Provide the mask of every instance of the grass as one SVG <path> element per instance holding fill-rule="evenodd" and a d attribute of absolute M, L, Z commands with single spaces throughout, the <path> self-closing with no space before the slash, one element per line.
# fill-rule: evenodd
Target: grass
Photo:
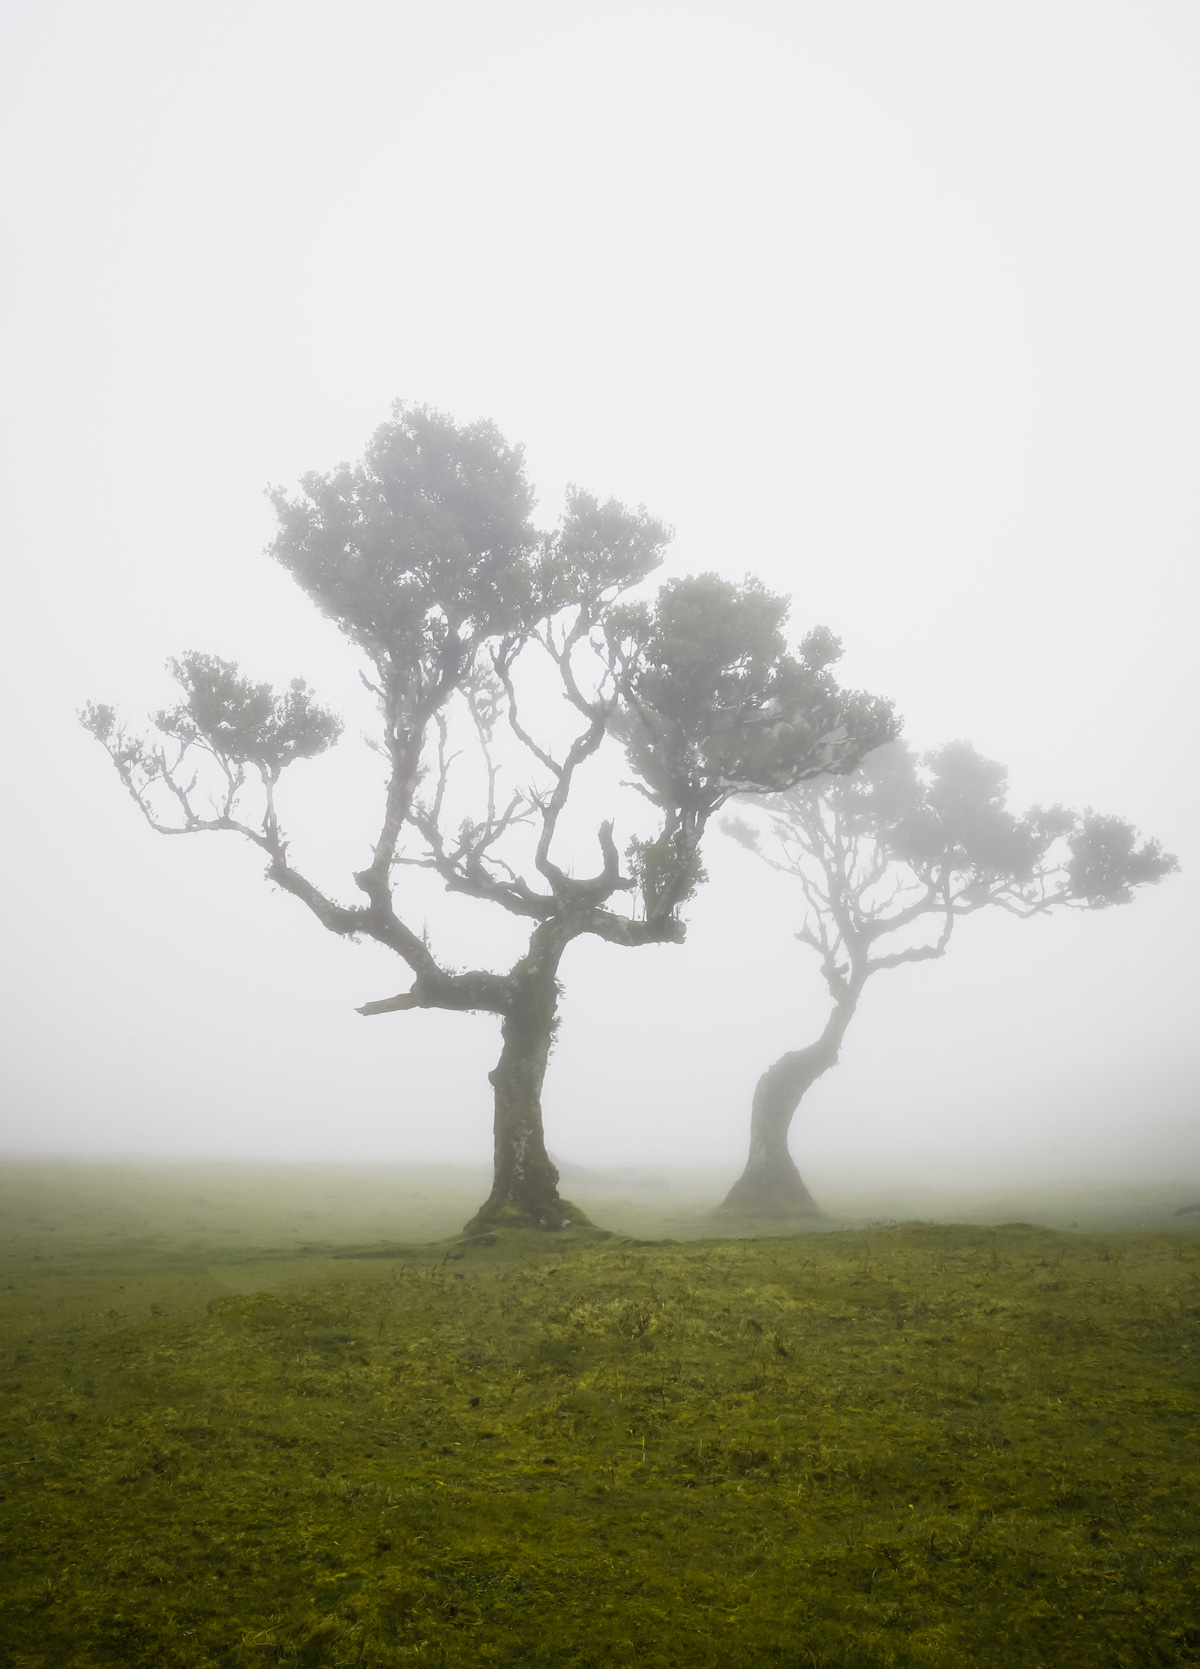
<path fill-rule="evenodd" d="M 1189 1232 L 1064 1233 L 1040 1227 L 917 1223 L 788 1237 L 650 1243 L 618 1236 L 502 1234 L 490 1244 L 269 1245 L 214 1207 L 188 1224 L 111 1190 L 88 1201 L 86 1175 L 66 1170 L 35 1185 L 33 1169 L 19 1176 L 2 1271 L 0 1494 L 5 1546 L 0 1662 L 15 1669 L 442 1665 L 843 1666 L 1018 1665 L 1022 1668 L 1200 1664 L 1200 1407 L 1200 1240 Z M 440 1208 L 435 1195 L 411 1202 L 410 1223 L 431 1224 Z"/>

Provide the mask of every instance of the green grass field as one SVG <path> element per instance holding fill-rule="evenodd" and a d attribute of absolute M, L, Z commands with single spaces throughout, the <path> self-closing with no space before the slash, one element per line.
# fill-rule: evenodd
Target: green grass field
<path fill-rule="evenodd" d="M 1067 1201 L 1081 1229 L 930 1221 L 729 1238 L 691 1196 L 586 1199 L 588 1213 L 614 1230 L 462 1245 L 451 1234 L 481 1197 L 475 1176 L 231 1167 L 120 1168 L 14 1164 L 0 1168 L 3 1584 L 0 1663 L 28 1669 L 446 1665 L 847 1666 L 1126 1666 L 1200 1663 L 1200 1221 L 1169 1216 L 1167 1192 L 1108 1204 L 1112 1221 L 1152 1220 L 1154 1228 L 1096 1230 L 1104 1202 Z M 645 1229 L 665 1224 L 697 1238 L 647 1242 Z"/>

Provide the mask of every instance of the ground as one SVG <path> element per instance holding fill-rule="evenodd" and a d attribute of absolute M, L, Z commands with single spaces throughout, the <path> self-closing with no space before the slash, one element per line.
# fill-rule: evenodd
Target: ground
<path fill-rule="evenodd" d="M 678 1228 L 714 1227 L 695 1201 L 644 1195 L 587 1207 L 613 1234 L 506 1235 L 464 1246 L 443 1218 L 468 1216 L 451 1175 L 415 1177 L 391 1219 L 405 1237 L 370 1234 L 386 1183 L 312 1171 L 289 1185 L 238 1169 L 166 1173 L 9 1165 L 0 1176 L 5 1222 L 0 1369 L 6 1412 L 0 1449 L 5 1547 L 0 1663 L 22 1669 L 387 1665 L 706 1666 L 1125 1666 L 1200 1663 L 1199 1222 L 1149 1194 L 1125 1207 L 1171 1227 L 1062 1230 L 1022 1223 L 892 1222 L 792 1235 L 657 1240 L 628 1231 L 673 1208 Z M 322 1231 L 304 1248 L 297 1215 Z"/>

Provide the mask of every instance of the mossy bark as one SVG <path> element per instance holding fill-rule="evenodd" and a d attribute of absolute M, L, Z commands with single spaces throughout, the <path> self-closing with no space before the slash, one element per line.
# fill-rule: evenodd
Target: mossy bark
<path fill-rule="evenodd" d="M 768 1068 L 757 1083 L 752 1105 L 750 1145 L 745 1169 L 722 1203 L 722 1207 L 768 1215 L 819 1215 L 819 1208 L 798 1171 L 788 1147 L 789 1127 L 801 1101 L 814 1082 L 837 1062 L 842 1037 L 854 1012 L 858 993 L 835 1007 L 820 1038 L 808 1047 L 786 1053 Z"/>
<path fill-rule="evenodd" d="M 587 1218 L 558 1194 L 559 1173 L 546 1151 L 542 1122 L 541 1093 L 556 1026 L 559 995 L 557 968 L 564 945 L 540 942 L 537 931 L 529 953 L 512 971 L 510 1004 L 502 1022 L 502 1053 L 489 1078 L 494 1090 L 494 1177 L 491 1195 L 465 1229 L 472 1232 L 504 1224 L 554 1230 L 589 1223 Z"/>

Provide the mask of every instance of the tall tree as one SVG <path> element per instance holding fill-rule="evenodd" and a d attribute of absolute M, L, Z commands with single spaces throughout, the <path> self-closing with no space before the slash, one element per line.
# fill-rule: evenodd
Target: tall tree
<path fill-rule="evenodd" d="M 753 1096 L 749 1152 L 744 1172 L 723 1202 L 726 1207 L 762 1212 L 815 1213 L 818 1208 L 788 1151 L 790 1124 L 806 1092 L 835 1062 L 867 981 L 878 972 L 944 956 L 958 918 L 993 907 L 1027 919 L 1058 907 L 1093 910 L 1129 902 L 1136 888 L 1159 881 L 1177 868 L 1176 859 L 1117 817 L 1035 806 L 1020 817 L 1008 810 L 1006 767 L 981 757 L 968 742 L 954 741 L 919 759 L 897 741 L 873 753 L 850 775 L 804 782 L 768 803 L 767 839 L 742 819 L 728 818 L 721 826 L 776 870 L 797 882 L 808 907 L 797 938 L 817 953 L 832 1006 L 820 1035 L 805 1047 L 786 1052 L 762 1074 Z"/>
<path fill-rule="evenodd" d="M 651 603 L 626 598 L 659 564 L 669 531 L 648 515 L 573 489 L 557 531 L 537 533 L 521 454 L 489 422 L 460 427 L 436 411 L 398 405 L 357 466 L 304 477 L 299 495 L 272 494 L 280 528 L 271 553 L 363 656 L 381 722 L 377 746 L 387 765 L 383 804 L 369 862 L 352 876 L 360 900 L 347 904 L 321 889 L 293 863 L 276 795 L 283 767 L 330 747 L 340 726 L 298 679 L 284 695 L 245 677 L 234 664 L 193 652 L 170 664 L 183 695 L 145 738 L 128 733 L 109 706 L 89 705 L 80 717 L 107 752 L 150 826 L 165 834 L 232 831 L 266 855 L 266 875 L 338 936 L 371 939 L 395 952 L 413 975 L 408 990 L 362 1006 L 364 1016 L 428 1007 L 495 1014 L 503 1043 L 494 1071 L 494 1188 L 469 1228 L 510 1220 L 552 1228 L 585 1218 L 558 1194 L 558 1174 L 544 1147 L 540 1096 L 558 1013 L 560 963 L 567 946 L 584 934 L 626 946 L 682 940 L 682 908 L 701 877 L 699 848 L 708 820 L 732 794 L 781 790 L 820 772 L 846 770 L 896 728 L 888 704 L 841 690 L 829 670 L 839 648 L 826 632 L 812 633 L 792 656 L 783 639 L 788 605 L 751 580 L 739 586 L 710 575 L 671 581 Z M 412 922 L 401 883 L 406 865 L 429 869 L 447 888 L 528 923 L 526 946 L 507 971 L 451 969 Z M 623 742 L 655 826 L 628 842 L 624 869 L 610 817 L 595 827 L 596 870 L 576 875 L 563 828 L 569 801 L 610 735 Z"/>

